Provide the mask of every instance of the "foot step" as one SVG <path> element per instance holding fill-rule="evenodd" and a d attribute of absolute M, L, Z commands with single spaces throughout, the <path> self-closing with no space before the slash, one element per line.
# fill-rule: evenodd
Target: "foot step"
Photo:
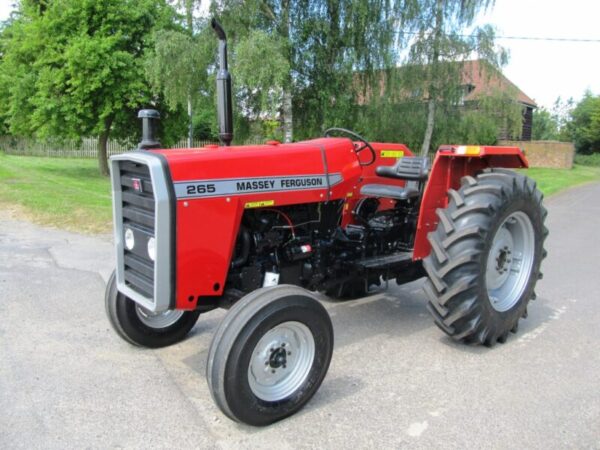
<path fill-rule="evenodd" d="M 401 265 L 412 262 L 412 258 L 413 256 L 412 252 L 400 252 L 389 255 L 383 256 L 371 257 L 360 260 L 357 261 L 357 265 L 364 268 L 369 269 L 385 268 L 397 265 Z"/>

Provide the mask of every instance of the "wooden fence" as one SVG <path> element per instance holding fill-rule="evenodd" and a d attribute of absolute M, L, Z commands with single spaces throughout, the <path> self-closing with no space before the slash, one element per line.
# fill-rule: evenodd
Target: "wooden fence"
<path fill-rule="evenodd" d="M 56 139 L 38 140 L 31 138 L 26 138 L 10 136 L 0 136 L 0 149 L 6 153 L 11 155 L 34 156 L 59 157 L 86 158 L 97 158 L 98 153 L 97 146 L 98 141 L 94 138 L 84 138 L 80 140 L 60 140 Z M 109 139 L 107 146 L 107 150 L 108 156 L 110 156 L 132 150 L 137 147 L 137 143 L 125 142 Z M 216 142 L 201 140 L 194 140 L 192 148 L 202 147 L 209 144 L 215 144 Z M 187 139 L 183 139 L 168 148 L 189 148 Z M 262 144 L 265 140 L 253 139 L 244 144 Z"/>

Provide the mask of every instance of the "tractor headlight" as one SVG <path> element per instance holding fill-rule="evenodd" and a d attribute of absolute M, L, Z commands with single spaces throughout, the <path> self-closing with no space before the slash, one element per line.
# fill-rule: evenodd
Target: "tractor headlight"
<path fill-rule="evenodd" d="M 134 248 L 135 242 L 134 234 L 132 230 L 129 228 L 127 228 L 124 235 L 125 239 L 125 245 L 126 249 L 130 251 Z"/>
<path fill-rule="evenodd" d="M 155 261 L 156 255 L 156 248 L 155 237 L 150 237 L 147 243 L 147 250 L 149 258 L 153 261 Z"/>

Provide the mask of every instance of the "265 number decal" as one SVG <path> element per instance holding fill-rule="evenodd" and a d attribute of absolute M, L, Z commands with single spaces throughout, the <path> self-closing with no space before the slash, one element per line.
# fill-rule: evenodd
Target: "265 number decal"
<path fill-rule="evenodd" d="M 188 196 L 189 195 L 194 195 L 211 193 L 215 193 L 216 191 L 216 186 L 213 184 L 191 184 L 186 186 Z"/>

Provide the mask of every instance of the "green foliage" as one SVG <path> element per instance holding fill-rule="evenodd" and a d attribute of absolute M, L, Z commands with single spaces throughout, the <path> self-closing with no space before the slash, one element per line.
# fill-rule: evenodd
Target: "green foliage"
<path fill-rule="evenodd" d="M 567 125 L 567 133 L 575 143 L 576 151 L 582 154 L 590 154 L 600 152 L 600 96 L 594 96 L 589 90 L 571 112 L 571 119 Z"/>
<path fill-rule="evenodd" d="M 600 152 L 590 154 L 575 154 L 575 163 L 580 165 L 600 167 Z"/>
<path fill-rule="evenodd" d="M 559 134 L 558 123 L 552 113 L 545 108 L 541 107 L 533 111 L 532 126 L 532 140 L 558 140 Z"/>
<path fill-rule="evenodd" d="M 407 55 L 403 62 L 405 67 L 404 75 L 400 81 L 402 93 L 415 93 L 428 103 L 427 125 L 422 142 L 421 153 L 428 153 L 432 143 L 437 140 L 442 131 L 437 121 L 436 109 L 447 110 L 449 106 L 459 104 L 464 93 L 462 83 L 463 62 L 474 57 L 485 61 L 492 67 L 498 68 L 508 59 L 505 50 L 495 47 L 495 30 L 490 26 L 477 27 L 469 33 L 465 32 L 473 23 L 478 14 L 494 4 L 493 0 L 475 0 L 466 2 L 462 0 L 414 0 L 408 3 L 414 15 L 403 31 L 405 39 L 409 45 Z M 488 71 L 489 75 L 493 75 L 493 71 Z"/>
<path fill-rule="evenodd" d="M 286 57 L 287 49 L 283 40 L 261 30 L 253 30 L 248 34 L 240 39 L 235 48 L 233 71 L 240 88 L 238 88 L 238 98 L 243 108 L 256 119 L 263 115 L 274 118 L 282 102 L 282 91 L 289 81 L 290 65 Z"/>
<path fill-rule="evenodd" d="M 212 59 L 212 48 L 206 44 L 206 38 L 212 36 L 201 36 L 205 39 L 195 38 L 182 30 L 170 30 L 160 29 L 154 35 L 154 47 L 145 62 L 149 82 L 156 92 L 164 96 L 167 105 L 173 110 L 180 106 L 185 108 L 191 95 L 199 92 L 201 88 L 208 84 L 207 68 Z"/>
<path fill-rule="evenodd" d="M 436 148 L 443 144 L 469 144 L 492 145 L 496 143 L 499 129 L 505 129 L 514 133 L 518 132 L 522 123 L 521 106 L 512 100 L 511 92 L 491 91 L 489 94 L 473 102 L 462 105 L 442 103 L 435 111 L 435 132 L 432 138 L 431 147 Z M 419 149 L 423 140 L 427 119 L 427 103 L 417 98 L 410 101 L 401 101 L 401 97 L 391 100 L 385 97 L 374 97 L 369 103 L 361 107 L 357 120 L 357 127 L 371 139 L 404 143 L 414 151 Z M 392 93 L 399 92 L 392 89 Z"/>
<path fill-rule="evenodd" d="M 0 83 L 2 108 L 7 112 L 4 119 L 12 133 L 24 135 L 76 137 L 85 136 L 102 136 L 100 143 L 110 135 L 125 138 L 131 134 L 136 110 L 152 101 L 145 77 L 143 59 L 153 29 L 170 23 L 172 12 L 164 1 L 146 0 L 56 0 L 46 3 L 26 2 L 18 17 L 3 33 L 3 54 L 0 72 Z M 102 172 L 107 172 L 105 157 L 101 155 L 99 159 Z"/>
<path fill-rule="evenodd" d="M 320 135 L 325 128 L 335 125 L 351 126 L 355 119 L 356 106 L 353 78 L 354 70 L 371 70 L 389 65 L 393 60 L 396 20 L 399 16 L 404 2 L 390 2 L 386 0 L 314 0 L 223 0 L 213 2 L 213 10 L 222 20 L 234 48 L 233 63 L 234 86 L 242 84 L 239 94 L 245 114 L 255 116 L 259 106 L 266 107 L 270 119 L 275 118 L 272 110 L 278 106 L 278 97 L 290 92 L 293 102 L 294 139 L 300 139 Z M 270 51 L 261 51 L 257 44 L 266 46 Z M 282 122 L 286 111 L 280 103 Z"/>
<path fill-rule="evenodd" d="M 490 115 L 482 114 L 477 111 L 469 111 L 461 115 L 459 125 L 455 128 L 456 132 L 454 133 L 446 127 L 445 129 L 451 132 L 447 142 L 452 144 L 493 145 L 497 142 L 498 128 L 498 124 L 494 117 Z"/>
<path fill-rule="evenodd" d="M 428 119 L 427 99 L 435 100 L 432 147 L 445 143 L 492 143 L 499 128 L 519 127 L 521 114 L 516 105 L 492 93 L 475 105 L 462 105 L 461 61 L 476 55 L 498 68 L 507 56 L 494 48 L 494 29 L 479 27 L 471 36 L 462 36 L 477 14 L 493 3 L 488 0 L 463 1 L 419 0 L 214 0 L 210 9 L 222 22 L 228 34 L 234 93 L 234 123 L 236 143 L 264 138 L 286 139 L 285 117 L 293 117 L 295 140 L 318 136 L 331 125 L 355 129 L 371 139 L 404 142 L 416 150 L 422 143 Z M 167 146 L 185 136 L 190 111 L 194 137 L 213 140 L 217 137 L 215 90 L 214 86 L 217 41 L 207 21 L 195 18 L 199 0 L 164 0 L 57 0 L 49 1 L 23 0 L 13 21 L 0 32 L 0 130 L 20 135 L 79 137 L 84 136 L 138 137 L 140 127 L 135 115 L 138 108 L 151 106 L 161 111 L 161 141 Z M 380 91 L 382 73 L 389 77 L 383 87 L 383 95 L 371 95 L 367 105 L 356 101 L 363 94 Z M 405 64 L 400 76 L 393 68 Z M 284 99 L 293 99 L 288 111 Z"/>

